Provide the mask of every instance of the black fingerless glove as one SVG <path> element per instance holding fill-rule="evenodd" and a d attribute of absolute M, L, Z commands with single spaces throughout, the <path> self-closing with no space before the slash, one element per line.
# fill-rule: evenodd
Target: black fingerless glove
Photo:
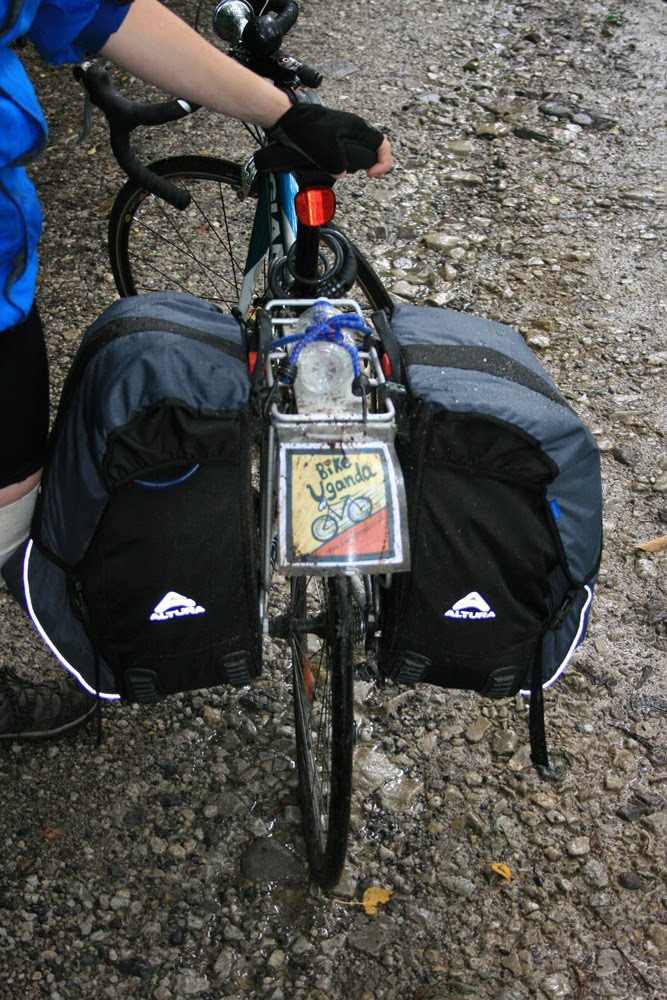
<path fill-rule="evenodd" d="M 333 110 L 320 105 L 295 104 L 277 120 L 275 125 L 265 131 L 270 142 L 255 154 L 255 164 L 259 170 L 275 170 L 318 169 L 333 175 L 370 168 L 377 160 L 377 151 L 384 138 L 382 133 L 366 124 L 362 118 L 355 114 Z"/>

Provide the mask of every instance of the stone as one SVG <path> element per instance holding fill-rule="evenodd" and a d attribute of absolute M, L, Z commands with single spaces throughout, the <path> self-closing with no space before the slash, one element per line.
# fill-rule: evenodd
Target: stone
<path fill-rule="evenodd" d="M 517 745 L 517 736 L 512 730 L 502 730 L 494 735 L 491 745 L 492 752 L 499 756 L 509 755 L 515 752 Z"/>
<path fill-rule="evenodd" d="M 465 732 L 465 737 L 468 742 L 474 744 L 480 742 L 491 725 L 490 720 L 484 716 L 479 716 L 477 720 Z"/>
<path fill-rule="evenodd" d="M 423 241 L 426 246 L 442 250 L 448 251 L 456 247 L 460 246 L 462 242 L 462 238 L 453 234 L 444 232 L 432 232 L 427 234 L 423 237 Z"/>
<path fill-rule="evenodd" d="M 492 123 L 483 123 L 477 126 L 475 132 L 478 137 L 493 139 L 502 137 L 508 134 L 509 130 L 508 126 L 500 122 L 494 122 Z"/>
<path fill-rule="evenodd" d="M 595 973 L 596 977 L 601 978 L 605 978 L 616 975 L 621 965 L 623 960 L 620 952 L 616 949 L 606 948 L 608 949 L 602 949 L 598 952 Z"/>
<path fill-rule="evenodd" d="M 667 957 L 667 925 L 658 923 L 649 924 L 648 931 L 648 936 L 660 954 Z"/>
<path fill-rule="evenodd" d="M 203 975 L 198 975 L 191 970 L 185 970 L 176 977 L 175 986 L 175 995 L 180 996 L 196 996 L 209 990 L 210 986 L 208 978 Z"/>
<path fill-rule="evenodd" d="M 388 943 L 391 937 L 391 924 L 381 920 L 377 920 L 350 933 L 347 944 L 357 951 L 373 956 L 377 956 Z"/>
<path fill-rule="evenodd" d="M 559 972 L 550 975 L 540 984 L 543 992 L 550 1000 L 562 1000 L 571 995 L 571 990 L 568 977 L 565 973 Z"/>
<path fill-rule="evenodd" d="M 589 858 L 585 864 L 582 871 L 583 877 L 588 884 L 596 888 L 603 888 L 608 885 L 609 879 L 603 866 L 596 858 Z"/>
<path fill-rule="evenodd" d="M 513 950 L 509 955 L 505 956 L 501 959 L 501 966 L 511 972 L 514 976 L 518 978 L 522 976 L 524 971 L 517 953 Z"/>
<path fill-rule="evenodd" d="M 443 887 L 446 890 L 464 898 L 470 898 L 475 895 L 476 891 L 475 885 L 471 880 L 461 876 L 446 876 L 441 879 Z"/>
<path fill-rule="evenodd" d="M 223 948 L 220 952 L 214 964 L 214 971 L 216 975 L 223 979 L 227 979 L 231 974 L 234 967 L 236 957 L 234 951 L 228 948 Z"/>
<path fill-rule="evenodd" d="M 241 870 L 244 877 L 257 882 L 280 882 L 301 881 L 305 874 L 304 868 L 300 860 L 286 847 L 273 838 L 267 837 L 253 841 L 245 850 L 241 857 Z"/>
<path fill-rule="evenodd" d="M 585 856 L 590 853 L 590 842 L 588 837 L 583 836 L 574 839 L 567 844 L 567 852 L 570 856 L 575 857 Z"/>
<path fill-rule="evenodd" d="M 630 890 L 641 890 L 645 887 L 642 879 L 635 871 L 627 871 L 622 873 L 618 877 L 619 885 L 623 888 Z"/>

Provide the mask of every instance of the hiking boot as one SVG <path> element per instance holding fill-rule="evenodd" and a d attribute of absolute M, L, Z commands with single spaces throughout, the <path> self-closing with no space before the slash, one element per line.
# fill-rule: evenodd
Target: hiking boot
<path fill-rule="evenodd" d="M 87 721 L 95 711 L 97 704 L 96 699 L 87 694 L 79 684 L 69 677 L 54 682 L 34 682 L 19 676 L 12 668 L 0 668 L 0 740 L 38 740 L 55 738 L 73 731 Z"/>

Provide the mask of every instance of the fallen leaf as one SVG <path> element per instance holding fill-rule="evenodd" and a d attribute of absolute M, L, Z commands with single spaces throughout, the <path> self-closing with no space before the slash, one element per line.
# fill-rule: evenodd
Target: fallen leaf
<path fill-rule="evenodd" d="M 384 889 L 379 887 L 372 887 L 364 891 L 362 901 L 346 900 L 334 898 L 332 902 L 347 906 L 362 906 L 367 915 L 373 916 L 377 915 L 379 905 L 387 903 L 393 895 L 393 891 Z"/>
<path fill-rule="evenodd" d="M 362 904 L 367 915 L 377 915 L 379 905 L 387 903 L 393 895 L 393 891 L 388 890 L 378 887 L 372 887 L 365 890 L 362 900 Z"/>
<path fill-rule="evenodd" d="M 506 865 L 501 863 L 492 863 L 491 866 L 492 871 L 501 877 L 507 880 L 511 880 L 512 876 L 510 868 Z"/>
<path fill-rule="evenodd" d="M 43 831 L 43 835 L 44 839 L 49 840 L 54 840 L 60 838 L 62 835 L 62 830 L 59 828 L 44 827 Z"/>
<path fill-rule="evenodd" d="M 19 869 L 22 874 L 27 875 L 34 867 L 36 863 L 37 859 L 35 858 L 24 858 L 19 861 L 18 864 Z"/>
<path fill-rule="evenodd" d="M 635 546 L 635 548 L 650 553 L 659 551 L 666 547 L 667 547 L 667 535 L 664 535 L 645 542 L 640 543 Z"/>

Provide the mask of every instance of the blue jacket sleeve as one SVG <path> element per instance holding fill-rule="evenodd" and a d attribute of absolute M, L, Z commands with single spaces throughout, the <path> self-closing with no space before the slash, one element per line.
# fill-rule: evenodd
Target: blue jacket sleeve
<path fill-rule="evenodd" d="M 120 26 L 128 12 L 129 5 L 122 5 L 113 0 L 44 0 L 39 6 L 29 32 L 30 37 L 41 56 L 49 63 L 56 64 L 81 61 L 86 52 L 97 52 Z"/>

